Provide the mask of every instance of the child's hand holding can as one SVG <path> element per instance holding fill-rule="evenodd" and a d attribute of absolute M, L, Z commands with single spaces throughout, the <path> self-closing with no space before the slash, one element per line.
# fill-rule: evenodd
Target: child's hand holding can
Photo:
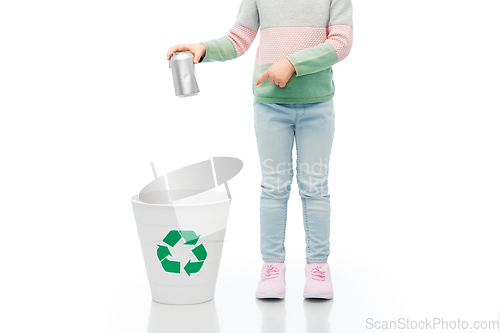
<path fill-rule="evenodd" d="M 190 51 L 193 55 L 193 60 L 194 64 L 197 64 L 200 60 L 200 58 L 205 56 L 206 49 L 205 45 L 199 43 L 197 44 L 180 44 L 169 48 L 167 55 L 167 59 L 170 61 L 172 54 L 177 52 L 181 52 Z M 170 67 L 170 62 L 169 64 L 169 69 Z"/>

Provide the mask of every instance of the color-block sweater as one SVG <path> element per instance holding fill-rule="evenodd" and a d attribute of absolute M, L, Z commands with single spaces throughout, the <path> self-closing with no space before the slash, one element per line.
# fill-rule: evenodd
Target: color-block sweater
<path fill-rule="evenodd" d="M 327 101 L 333 98 L 335 90 L 332 78 L 332 66 L 347 57 L 351 49 L 353 37 L 352 10 L 351 0 L 242 0 L 235 24 L 226 35 L 220 38 L 202 42 L 206 47 L 206 52 L 200 63 L 215 61 L 227 61 L 241 56 L 247 51 L 260 29 L 260 40 L 255 60 L 253 83 L 272 65 L 286 57 L 292 63 L 296 71 L 283 89 L 267 80 L 257 86 L 253 85 L 254 101 L 266 103 L 314 103 Z"/>

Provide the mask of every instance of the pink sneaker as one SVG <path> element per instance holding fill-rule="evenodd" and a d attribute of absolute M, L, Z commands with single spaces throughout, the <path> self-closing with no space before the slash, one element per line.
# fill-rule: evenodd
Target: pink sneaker
<path fill-rule="evenodd" d="M 262 269 L 261 278 L 258 284 L 256 295 L 257 298 L 275 298 L 284 299 L 285 295 L 285 274 L 286 268 L 285 263 L 269 262 L 264 262 Z"/>
<path fill-rule="evenodd" d="M 328 263 L 310 263 L 306 264 L 305 268 L 306 278 L 306 282 L 303 295 L 304 298 L 312 298 L 333 299 L 333 288 L 331 278 L 331 274 L 330 269 Z"/>

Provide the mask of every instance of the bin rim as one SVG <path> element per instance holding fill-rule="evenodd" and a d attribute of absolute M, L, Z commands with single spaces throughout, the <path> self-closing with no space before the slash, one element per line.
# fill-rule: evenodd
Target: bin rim
<path fill-rule="evenodd" d="M 144 202 L 139 199 L 139 194 L 134 194 L 129 200 L 134 203 L 142 205 L 150 206 L 171 207 L 178 207 L 199 206 L 210 205 L 223 203 L 227 202 L 233 200 L 229 197 L 223 200 L 214 201 L 198 203 L 171 203 L 167 204 L 161 203 L 163 204 L 148 203 Z M 220 191 L 209 190 L 209 191 L 214 192 L 225 194 L 227 193 Z"/>

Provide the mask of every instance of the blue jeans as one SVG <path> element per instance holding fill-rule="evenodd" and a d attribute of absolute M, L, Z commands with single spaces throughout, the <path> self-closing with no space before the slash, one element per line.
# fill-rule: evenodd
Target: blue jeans
<path fill-rule="evenodd" d="M 292 152 L 295 138 L 297 153 L 297 182 L 302 204 L 303 220 L 305 235 L 307 262 L 326 262 L 330 252 L 330 196 L 328 192 L 329 161 L 333 142 L 335 117 L 333 107 L 333 100 L 325 102 L 308 104 L 274 104 L 254 102 L 254 123 L 262 175 L 260 205 L 260 247 L 263 260 L 284 262 L 285 258 L 285 233 L 287 217 L 287 207 L 293 176 Z"/>

